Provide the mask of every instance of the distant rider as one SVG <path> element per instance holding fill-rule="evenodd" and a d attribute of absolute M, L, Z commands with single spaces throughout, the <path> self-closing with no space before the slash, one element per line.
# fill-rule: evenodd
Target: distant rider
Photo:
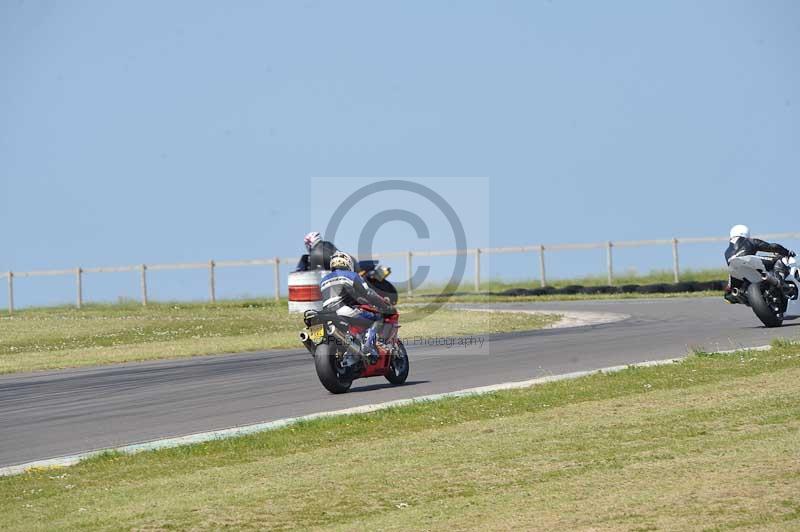
<path fill-rule="evenodd" d="M 732 258 L 753 255 L 759 252 L 775 253 L 780 257 L 775 261 L 772 271 L 782 284 L 783 283 L 789 271 L 785 258 L 795 256 L 794 252 L 777 243 L 770 243 L 750 236 L 750 229 L 745 225 L 734 225 L 730 231 L 730 242 L 728 247 L 725 252 L 726 262 L 729 264 Z M 730 296 L 726 290 L 726 299 Z"/>
<path fill-rule="evenodd" d="M 384 298 L 371 288 L 361 276 L 354 272 L 354 265 L 353 258 L 346 253 L 336 251 L 330 259 L 330 267 L 332 271 L 321 280 L 321 288 L 324 311 L 333 311 L 355 325 L 362 325 L 369 328 L 365 336 L 362 346 L 362 353 L 369 357 L 371 363 L 377 361 L 379 355 L 375 346 L 376 338 L 383 323 L 383 315 L 390 315 L 396 312 L 393 306 Z M 361 310 L 357 305 L 368 305 L 375 308 L 380 314 Z"/>
<path fill-rule="evenodd" d="M 308 253 L 302 256 L 297 266 L 296 271 L 318 270 L 331 270 L 330 263 L 332 255 L 338 251 L 334 244 L 328 241 L 322 240 L 322 235 L 318 232 L 310 232 L 304 236 L 304 244 Z"/>

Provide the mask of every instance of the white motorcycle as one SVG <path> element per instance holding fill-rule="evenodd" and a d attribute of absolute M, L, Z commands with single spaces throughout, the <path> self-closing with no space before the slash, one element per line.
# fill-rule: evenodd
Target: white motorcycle
<path fill-rule="evenodd" d="M 800 275 L 795 257 L 787 257 L 751 255 L 731 258 L 728 268 L 731 288 L 730 296 L 725 299 L 732 303 L 741 303 L 751 307 L 755 314 L 766 327 L 776 327 L 781 326 L 786 315 L 800 316 L 800 302 L 797 297 L 800 292 Z M 789 272 L 785 280 L 780 280 L 772 270 L 772 265 L 780 259 L 788 268 Z"/>

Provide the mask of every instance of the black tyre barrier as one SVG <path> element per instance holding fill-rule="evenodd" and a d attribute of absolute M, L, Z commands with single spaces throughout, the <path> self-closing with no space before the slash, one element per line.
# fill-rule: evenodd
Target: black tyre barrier
<path fill-rule="evenodd" d="M 613 294 L 636 293 L 647 294 L 710 291 L 723 291 L 728 281 L 720 280 L 713 281 L 697 282 L 657 283 L 644 285 L 630 284 L 619 286 L 593 286 L 569 285 L 561 288 L 547 287 L 530 289 L 520 288 L 514 288 L 499 292 L 488 292 L 487 295 L 519 297 L 524 296 L 559 295 L 574 295 Z"/>
<path fill-rule="evenodd" d="M 550 295 L 556 293 L 556 290 L 550 287 L 543 287 L 545 288 L 527 289 L 523 289 L 523 295 L 533 295 L 537 296 L 546 295 Z"/>
<path fill-rule="evenodd" d="M 529 294 L 532 290 L 521 288 L 511 288 L 501 293 L 504 295 L 517 297 L 520 296 L 530 295 Z"/>
<path fill-rule="evenodd" d="M 586 287 L 579 285 L 568 285 L 557 290 L 559 294 L 571 295 L 585 292 Z"/>
<path fill-rule="evenodd" d="M 695 283 L 695 291 L 712 290 L 717 291 L 724 290 L 727 284 L 727 280 L 714 280 L 716 281 L 699 282 Z"/>
<path fill-rule="evenodd" d="M 647 294 L 654 293 L 666 293 L 670 291 L 670 285 L 663 283 L 654 283 L 656 284 L 642 285 L 639 289 L 639 293 L 643 293 Z"/>
<path fill-rule="evenodd" d="M 692 292 L 696 291 L 694 287 L 694 283 L 686 282 L 680 282 L 672 285 L 675 292 Z"/>
<path fill-rule="evenodd" d="M 608 288 L 615 288 L 613 287 L 588 286 L 586 286 L 581 288 L 580 293 L 588 295 L 604 293 L 601 290 Z"/>
<path fill-rule="evenodd" d="M 586 295 L 601 294 L 613 294 L 622 292 L 621 287 L 613 286 L 588 286 L 583 289 L 581 293 Z"/>
<path fill-rule="evenodd" d="M 625 293 L 636 293 L 640 291 L 640 289 L 641 285 L 637 284 L 627 284 L 629 285 L 624 285 L 620 287 L 620 292 Z"/>

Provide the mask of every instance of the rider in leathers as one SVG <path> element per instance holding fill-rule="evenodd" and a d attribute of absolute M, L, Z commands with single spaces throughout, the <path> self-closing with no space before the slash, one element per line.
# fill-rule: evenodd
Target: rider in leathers
<path fill-rule="evenodd" d="M 748 227 L 744 225 L 734 225 L 730 232 L 730 242 L 728 247 L 725 252 L 726 262 L 729 264 L 732 258 L 751 255 L 755 255 L 758 251 L 778 254 L 779 258 L 775 262 L 773 268 L 774 275 L 783 283 L 790 270 L 783 259 L 786 257 L 794 257 L 795 253 L 781 245 L 750 237 L 750 231 Z M 726 299 L 730 296 L 726 290 Z"/>
<path fill-rule="evenodd" d="M 344 252 L 335 252 L 330 261 L 331 272 L 324 277 L 321 282 L 321 288 L 324 311 L 333 311 L 355 324 L 361 324 L 369 327 L 362 345 L 362 353 L 369 357 L 371 363 L 377 361 L 379 355 L 375 346 L 376 338 L 383 323 L 383 315 L 388 315 L 396 312 L 393 306 L 370 287 L 362 277 L 353 271 L 354 265 L 352 257 Z M 369 305 L 375 308 L 380 314 L 365 311 L 356 307 L 359 305 Z"/>

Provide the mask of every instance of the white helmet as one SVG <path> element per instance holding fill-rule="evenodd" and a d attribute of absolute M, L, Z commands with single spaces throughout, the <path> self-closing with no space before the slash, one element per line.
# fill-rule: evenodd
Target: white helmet
<path fill-rule="evenodd" d="M 310 232 L 304 236 L 304 243 L 306 247 L 309 251 L 318 243 L 322 240 L 321 234 L 318 232 Z"/>
<path fill-rule="evenodd" d="M 750 238 L 750 230 L 748 226 L 739 224 L 740 225 L 735 225 L 731 228 L 730 233 L 730 239 L 732 240 L 740 237 L 745 238 Z"/>
<path fill-rule="evenodd" d="M 336 251 L 331 257 L 330 262 L 330 266 L 331 270 L 343 270 L 354 271 L 354 265 L 352 257 L 348 254 L 340 251 Z"/>

